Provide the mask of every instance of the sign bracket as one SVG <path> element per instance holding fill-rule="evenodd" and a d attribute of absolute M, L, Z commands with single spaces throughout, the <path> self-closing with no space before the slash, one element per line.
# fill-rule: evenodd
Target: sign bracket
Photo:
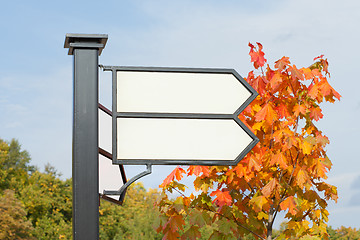
<path fill-rule="evenodd" d="M 121 196 L 122 194 L 129 186 L 131 184 L 137 180 L 143 177 L 152 173 L 152 164 L 146 164 L 146 168 L 147 168 L 145 171 L 140 173 L 132 178 L 128 181 L 118 190 L 104 190 L 103 193 L 105 195 L 119 195 Z"/>

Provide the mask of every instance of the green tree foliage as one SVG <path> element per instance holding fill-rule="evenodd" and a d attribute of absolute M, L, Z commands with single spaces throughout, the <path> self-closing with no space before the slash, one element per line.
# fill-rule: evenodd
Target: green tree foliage
<path fill-rule="evenodd" d="M 39 171 L 30 164 L 30 156 L 27 151 L 21 150 L 21 146 L 18 141 L 14 140 L 7 142 L 0 139 L 0 239 L 44 239 L 72 239 L 72 186 L 71 179 L 63 180 L 54 167 L 46 164 L 44 173 Z M 149 240 L 171 239 L 155 231 L 154 226 L 166 223 L 166 219 L 158 213 L 154 203 L 165 197 L 156 190 L 146 190 L 140 182 L 129 187 L 123 207 L 101 200 L 100 210 L 100 240 L 121 239 Z M 212 225 L 207 225 L 214 218 L 214 214 L 199 211 L 195 214 L 189 215 L 185 220 L 183 228 L 179 230 L 184 237 L 181 239 L 223 239 L 224 233 L 229 233 L 234 226 L 227 220 L 220 221 Z M 337 229 L 327 228 L 331 239 L 360 239 L 360 233 L 357 229 L 342 227 Z M 174 203 L 174 209 L 181 210 L 182 199 L 176 198 L 167 201 Z M 177 218 L 169 228 L 175 228 L 182 224 L 181 219 Z M 241 239 L 246 240 L 253 240 L 257 239 L 251 234 L 246 234 Z M 279 236 L 278 231 L 273 231 L 273 236 Z M 306 235 L 303 239 L 315 239 Z M 286 228 L 286 224 L 281 227 Z"/>
<path fill-rule="evenodd" d="M 26 188 L 23 188 L 20 194 L 23 201 L 28 212 L 28 217 L 31 221 L 34 227 L 34 235 L 39 239 L 70 239 L 72 234 L 71 228 L 72 212 L 72 195 L 71 180 L 62 180 L 58 177 L 60 176 L 52 166 L 48 165 L 45 168 L 45 174 L 38 171 L 33 172 L 29 178 L 29 182 Z"/>
<path fill-rule="evenodd" d="M 0 139 L 0 190 L 11 189 L 16 192 L 20 189 L 27 184 L 29 174 L 37 169 L 34 166 L 30 165 L 30 156 L 28 152 L 24 150 L 21 150 L 21 146 L 17 140 L 13 139 L 8 143 Z"/>
<path fill-rule="evenodd" d="M 330 236 L 330 240 L 356 240 L 360 239 L 360 230 L 359 230 L 355 228 L 341 226 L 341 227 L 337 229 L 333 229 L 332 227 L 328 227 L 327 230 Z"/>
<path fill-rule="evenodd" d="M 31 222 L 27 220 L 26 215 L 26 211 L 23 204 L 15 197 L 14 191 L 10 190 L 5 190 L 0 198 L 0 239 L 16 240 L 27 239 L 33 239 L 32 234 L 33 228 Z"/>
<path fill-rule="evenodd" d="M 158 217 L 158 213 L 154 205 L 155 201 L 159 199 L 160 195 L 156 190 L 152 190 L 146 191 L 142 183 L 135 183 L 128 188 L 123 206 L 118 206 L 103 200 L 101 201 L 100 212 L 100 239 L 104 240 L 117 239 L 144 239 L 149 240 L 162 239 L 161 235 L 156 233 L 153 227 L 153 224 Z"/>
<path fill-rule="evenodd" d="M 72 212 L 72 200 L 71 180 L 62 180 L 54 168 L 49 165 L 46 166 L 44 173 L 39 172 L 36 168 L 29 163 L 31 159 L 29 154 L 26 150 L 21 150 L 21 146 L 18 141 L 13 139 L 9 143 L 0 139 L 0 190 L 7 191 L 12 191 L 21 202 L 27 222 L 31 227 L 26 231 L 36 239 L 70 239 L 72 234 L 71 226 Z M 0 239 L 9 239 L 6 237 L 1 237 Z"/>
<path fill-rule="evenodd" d="M 34 166 L 30 165 L 30 156 L 27 151 L 21 150 L 21 146 L 17 140 L 13 140 L 7 142 L 0 139 L 0 195 L 1 199 L 0 208 L 0 220 L 1 222 L 0 239 L 72 239 L 72 184 L 71 179 L 63 180 L 54 167 L 46 164 L 44 172 L 38 171 Z M 153 227 L 154 223 L 158 217 L 157 209 L 154 206 L 155 201 L 160 198 L 160 194 L 155 190 L 151 190 L 147 191 L 142 184 L 138 183 L 129 188 L 123 206 L 118 206 L 105 201 L 101 201 L 100 212 L 100 239 L 162 239 L 161 235 L 157 233 Z"/>

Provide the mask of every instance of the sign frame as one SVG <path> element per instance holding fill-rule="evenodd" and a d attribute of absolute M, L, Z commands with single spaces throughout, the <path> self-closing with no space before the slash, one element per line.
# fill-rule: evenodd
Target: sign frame
<path fill-rule="evenodd" d="M 260 141 L 254 134 L 237 116 L 256 98 L 258 94 L 234 69 L 212 68 L 180 68 L 158 67 L 139 67 L 117 66 L 101 66 L 104 71 L 112 71 L 112 130 L 113 128 L 112 135 L 112 158 L 113 164 L 132 165 L 198 165 L 213 166 L 236 165 L 240 160 L 244 158 L 247 153 Z M 252 140 L 249 145 L 240 152 L 235 159 L 222 160 L 204 159 L 138 159 L 117 159 L 117 146 L 118 142 L 117 135 L 117 118 L 146 118 L 169 119 L 210 119 L 223 120 L 228 119 L 232 120 L 249 135 Z M 118 78 L 117 73 L 122 71 L 133 72 L 153 72 L 176 73 L 224 74 L 232 74 L 239 82 L 244 87 L 250 92 L 250 96 L 232 114 L 219 114 L 197 113 L 180 113 L 139 112 L 118 112 L 117 105 L 117 88 Z"/>

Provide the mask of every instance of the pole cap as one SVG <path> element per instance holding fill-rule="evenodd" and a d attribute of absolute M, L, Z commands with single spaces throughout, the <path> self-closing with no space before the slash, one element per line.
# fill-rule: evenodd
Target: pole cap
<path fill-rule="evenodd" d="M 69 48 L 68 55 L 73 55 L 74 49 L 78 48 L 97 49 L 99 50 L 99 56 L 101 55 L 102 51 L 104 48 L 108 39 L 108 35 L 106 34 L 81 34 L 67 33 L 65 39 L 64 48 Z"/>

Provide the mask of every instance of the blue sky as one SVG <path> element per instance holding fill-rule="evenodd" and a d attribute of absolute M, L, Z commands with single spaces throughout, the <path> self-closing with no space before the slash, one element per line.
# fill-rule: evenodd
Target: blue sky
<path fill-rule="evenodd" d="M 325 117 L 317 124 L 330 139 L 328 154 L 334 165 L 327 181 L 339 187 L 339 204 L 330 204 L 330 224 L 336 227 L 342 225 L 360 228 L 357 217 L 360 213 L 360 168 L 358 142 L 360 110 L 358 70 L 358 62 L 360 33 L 357 26 L 360 21 L 360 3 L 355 0 L 336 1 L 332 0 L 276 1 L 203 1 L 164 1 L 129 0 L 125 1 L 35 1 L 14 0 L 2 3 L 0 16 L 1 42 L 3 56 L 0 60 L 0 138 L 8 140 L 15 137 L 31 155 L 33 163 L 41 168 L 47 163 L 53 165 L 67 178 L 71 176 L 72 94 L 72 58 L 63 47 L 66 33 L 104 33 L 110 36 L 99 62 L 106 65 L 195 67 L 234 68 L 244 77 L 251 69 L 248 42 L 262 42 L 269 64 L 285 55 L 299 67 L 311 65 L 313 57 L 323 54 L 329 59 L 331 76 L 330 83 L 343 97 L 339 103 L 323 105 Z M 156 188 L 170 171 L 171 167 L 154 167 L 153 174 L 142 179 L 147 187 Z M 100 101 L 110 108 L 110 73 L 100 73 Z M 127 175 L 132 176 L 146 168 L 136 167 L 127 167 Z"/>

